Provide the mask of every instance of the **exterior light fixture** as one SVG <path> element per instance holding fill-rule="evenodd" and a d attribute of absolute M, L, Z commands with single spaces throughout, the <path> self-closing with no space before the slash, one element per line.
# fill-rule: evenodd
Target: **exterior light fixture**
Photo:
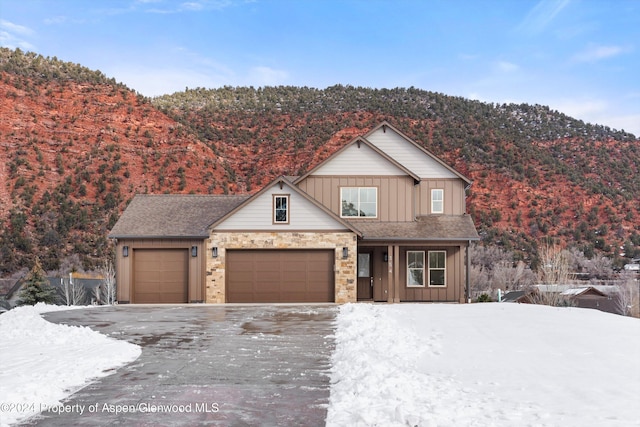
<path fill-rule="evenodd" d="M 348 247 L 343 247 L 342 250 L 342 257 L 343 259 L 347 259 L 348 257 Z"/>
<path fill-rule="evenodd" d="M 198 250 L 197 246 L 191 246 L 191 256 L 193 257 L 197 257 L 197 251 L 198 253 L 197 249 Z"/>
<path fill-rule="evenodd" d="M 122 249 L 122 253 L 123 257 L 128 257 L 129 253 L 129 246 L 123 246 Z"/>
<path fill-rule="evenodd" d="M 384 262 L 388 262 L 388 254 L 386 251 L 383 256 L 383 260 Z"/>
<path fill-rule="evenodd" d="M 218 248 L 219 247 L 216 246 L 212 247 L 212 256 L 213 258 L 217 258 L 218 256 Z"/>

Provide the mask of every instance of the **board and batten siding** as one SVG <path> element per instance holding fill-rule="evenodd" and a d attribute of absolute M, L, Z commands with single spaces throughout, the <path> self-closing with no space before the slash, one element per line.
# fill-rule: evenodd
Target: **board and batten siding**
<path fill-rule="evenodd" d="M 415 247 L 403 247 L 400 252 L 400 258 L 399 262 L 400 270 L 400 301 L 407 302 L 421 301 L 440 302 L 464 302 L 464 292 L 465 252 L 463 246 L 434 246 L 424 247 L 417 246 Z M 429 251 L 438 251 L 440 250 L 446 251 L 446 286 L 442 287 L 409 287 L 406 285 L 407 279 L 407 251 L 425 251 L 425 265 Z M 427 272 L 425 269 L 425 280 L 427 280 Z"/>
<path fill-rule="evenodd" d="M 414 206 L 414 180 L 409 176 L 318 176 L 314 174 L 306 178 L 298 184 L 299 188 L 340 217 L 341 210 L 340 187 L 378 187 L 378 217 L 362 219 L 356 218 L 348 218 L 352 221 L 357 220 L 390 222 L 401 221 L 413 221 L 415 217 Z"/>
<path fill-rule="evenodd" d="M 251 230 L 285 231 L 298 230 L 344 230 L 345 226 L 341 224 L 310 201 L 285 184 L 281 190 L 278 185 L 274 185 L 270 190 L 264 192 L 225 220 L 215 226 L 215 230 L 220 231 Z M 273 224 L 273 197 L 277 195 L 289 195 L 289 224 Z"/>
<path fill-rule="evenodd" d="M 418 209 L 417 215 L 428 215 L 432 214 L 431 209 L 431 189 L 442 189 L 444 192 L 444 210 L 443 214 L 448 215 L 460 215 L 464 214 L 466 210 L 465 193 L 465 187 L 464 182 L 460 179 L 431 179 L 427 180 L 422 180 L 416 188 L 416 205 Z"/>
<path fill-rule="evenodd" d="M 203 302 L 205 298 L 204 291 L 204 277 L 205 273 L 206 257 L 204 240 L 186 239 L 148 239 L 140 238 L 138 239 L 118 239 L 116 247 L 116 255 L 115 260 L 117 291 L 117 300 L 121 303 L 127 303 L 132 302 L 133 296 L 133 288 L 135 280 L 134 273 L 135 249 L 183 249 L 189 251 L 188 262 L 188 302 Z M 190 253 L 192 245 L 198 248 L 196 257 L 192 257 Z M 128 245 L 128 257 L 123 257 L 123 247 Z"/>
<path fill-rule="evenodd" d="M 368 141 L 404 167 L 411 171 L 422 179 L 437 178 L 458 178 L 458 176 L 430 155 L 391 129 L 387 128 L 385 133 L 381 128 L 366 137 Z"/>
<path fill-rule="evenodd" d="M 318 176 L 394 176 L 405 175 L 406 173 L 381 155 L 365 144 L 352 144 L 345 149 L 336 156 L 330 159 L 320 166 L 317 170 L 313 171 L 313 175 Z"/>

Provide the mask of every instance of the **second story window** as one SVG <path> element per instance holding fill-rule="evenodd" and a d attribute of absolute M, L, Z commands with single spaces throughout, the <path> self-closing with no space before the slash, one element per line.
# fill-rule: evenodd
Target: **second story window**
<path fill-rule="evenodd" d="M 444 189 L 431 189 L 431 214 L 440 214 L 444 213 Z"/>
<path fill-rule="evenodd" d="M 289 195 L 274 195 L 273 202 L 273 220 L 274 224 L 289 224 Z"/>
<path fill-rule="evenodd" d="M 377 217 L 377 187 L 341 187 L 341 217 L 352 217 L 373 218 Z"/>

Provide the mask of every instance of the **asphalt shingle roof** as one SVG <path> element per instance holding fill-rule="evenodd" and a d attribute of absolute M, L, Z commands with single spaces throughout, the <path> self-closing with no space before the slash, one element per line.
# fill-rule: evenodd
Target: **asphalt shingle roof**
<path fill-rule="evenodd" d="M 209 236 L 208 227 L 245 201 L 250 196 L 245 195 L 150 195 L 136 195 L 109 234 L 109 238 L 134 238 L 138 237 L 151 238 L 205 238 Z"/>
<path fill-rule="evenodd" d="M 362 232 L 364 240 L 417 240 L 427 241 L 432 240 L 436 241 L 451 240 L 478 240 L 479 236 L 476 230 L 471 217 L 466 215 L 438 215 L 419 217 L 416 221 L 410 222 L 364 222 L 360 223 L 352 222 L 356 228 Z"/>

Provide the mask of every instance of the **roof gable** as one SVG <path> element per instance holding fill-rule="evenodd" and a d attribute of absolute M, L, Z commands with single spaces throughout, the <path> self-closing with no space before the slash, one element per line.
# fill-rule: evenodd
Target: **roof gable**
<path fill-rule="evenodd" d="M 400 164 L 418 176 L 422 179 L 435 178 L 460 178 L 468 184 L 472 182 L 429 151 L 422 147 L 398 130 L 386 122 L 383 122 L 364 136 L 366 140 Z"/>
<path fill-rule="evenodd" d="M 287 231 L 312 230 L 351 230 L 360 236 L 360 232 L 347 222 L 343 220 L 300 190 L 290 181 L 283 177 L 280 177 L 273 182 L 215 222 L 209 227 L 215 231 L 238 230 L 265 230 L 282 232 Z M 277 195 L 289 195 L 289 224 L 273 224 L 273 197 Z"/>
<path fill-rule="evenodd" d="M 369 175 L 384 176 L 400 176 L 409 175 L 419 181 L 419 177 L 387 155 L 362 137 L 358 137 L 339 150 L 315 168 L 295 182 L 298 182 L 310 175 L 319 176 L 334 176 L 338 175 L 357 176 Z"/>

